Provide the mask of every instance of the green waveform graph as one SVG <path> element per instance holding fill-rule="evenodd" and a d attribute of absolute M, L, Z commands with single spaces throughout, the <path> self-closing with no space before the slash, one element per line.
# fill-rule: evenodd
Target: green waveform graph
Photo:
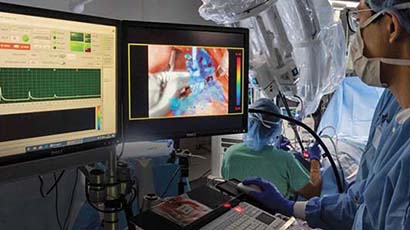
<path fill-rule="evenodd" d="M 34 102 L 40 101 L 63 100 L 97 98 L 101 97 L 101 69 L 63 69 L 41 68 L 0 68 L 0 104 L 5 103 Z"/>

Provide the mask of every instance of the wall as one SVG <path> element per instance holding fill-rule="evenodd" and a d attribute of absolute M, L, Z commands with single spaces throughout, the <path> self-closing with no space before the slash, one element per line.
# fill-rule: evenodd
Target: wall
<path fill-rule="evenodd" d="M 84 14 L 94 15 L 118 19 L 142 20 L 143 16 L 143 10 L 142 6 L 144 0 L 95 0 L 90 3 L 86 5 L 85 9 Z"/>
<path fill-rule="evenodd" d="M 178 23 L 195 24 L 211 24 L 204 20 L 199 16 L 198 9 L 202 2 L 199 0 L 139 0 L 94 0 L 94 1 L 86 5 L 85 14 L 97 15 L 112 18 L 134 20 L 153 21 Z"/>
<path fill-rule="evenodd" d="M 198 9 L 202 3 L 201 0 L 119 0 L 95 0 L 85 6 L 84 14 L 120 19 L 152 21 L 193 24 L 212 24 L 212 23 L 204 20 L 199 16 Z M 44 8 L 65 11 L 70 11 L 69 6 L 69 0 L 0 0 L 2 2 L 18 4 Z"/>
<path fill-rule="evenodd" d="M 85 14 L 97 15 L 106 17 L 110 17 L 119 19 L 138 20 L 148 21 L 167 22 L 193 24 L 211 24 L 204 20 L 199 16 L 198 9 L 202 2 L 199 0 L 139 0 L 94 0 L 94 1 L 86 5 Z"/>
<path fill-rule="evenodd" d="M 67 0 L 0 0 L 0 2 L 11 3 L 15 4 L 31 6 L 43 8 L 58 10 L 67 11 L 69 10 L 68 4 L 69 6 L 69 1 Z"/>
<path fill-rule="evenodd" d="M 143 19 L 149 21 L 173 22 L 177 23 L 194 24 L 210 24 L 210 22 L 205 21 L 199 16 L 198 9 L 202 3 L 200 0 L 174 0 L 170 1 L 158 0 L 144 0 L 143 3 L 144 14 L 143 15 Z"/>

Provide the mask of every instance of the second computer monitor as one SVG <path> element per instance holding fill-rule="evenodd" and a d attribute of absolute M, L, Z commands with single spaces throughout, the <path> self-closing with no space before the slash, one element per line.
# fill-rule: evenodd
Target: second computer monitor
<path fill-rule="evenodd" d="M 247 79 L 248 69 L 248 31 L 244 29 L 181 25 L 157 23 L 123 22 L 125 45 L 123 52 L 125 61 L 124 86 L 124 122 L 125 140 L 152 140 L 164 138 L 175 138 L 245 132 L 247 124 L 247 96 L 248 83 Z"/>

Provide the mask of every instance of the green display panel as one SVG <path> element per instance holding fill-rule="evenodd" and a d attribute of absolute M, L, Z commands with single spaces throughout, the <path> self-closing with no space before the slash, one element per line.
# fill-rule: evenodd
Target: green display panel
<path fill-rule="evenodd" d="M 91 98 L 101 98 L 101 69 L 58 69 L 36 68 L 0 68 L 0 103 L 10 103 L 43 101 L 58 100 L 80 99 Z"/>
<path fill-rule="evenodd" d="M 70 38 L 71 41 L 83 42 L 84 40 L 84 35 L 83 33 L 71 32 L 70 35 L 71 35 Z"/>

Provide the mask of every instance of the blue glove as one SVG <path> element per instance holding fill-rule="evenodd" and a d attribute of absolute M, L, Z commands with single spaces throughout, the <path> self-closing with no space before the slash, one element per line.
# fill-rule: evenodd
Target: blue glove
<path fill-rule="evenodd" d="M 293 207 L 295 202 L 287 200 L 283 196 L 276 187 L 276 186 L 269 182 L 260 178 L 252 177 L 245 179 L 242 183 L 245 185 L 255 185 L 259 187 L 263 192 L 249 192 L 249 196 L 253 198 L 261 204 L 274 212 L 278 212 L 284 215 L 289 216 L 293 216 Z"/>
<path fill-rule="evenodd" d="M 321 149 L 319 147 L 317 142 L 315 142 L 312 146 L 307 148 L 307 150 L 309 157 L 310 160 L 316 160 L 320 161 L 321 157 Z"/>
<path fill-rule="evenodd" d="M 289 139 L 282 135 L 280 138 L 281 138 L 278 148 L 285 151 L 290 151 L 290 148 L 288 147 L 291 143 Z"/>

